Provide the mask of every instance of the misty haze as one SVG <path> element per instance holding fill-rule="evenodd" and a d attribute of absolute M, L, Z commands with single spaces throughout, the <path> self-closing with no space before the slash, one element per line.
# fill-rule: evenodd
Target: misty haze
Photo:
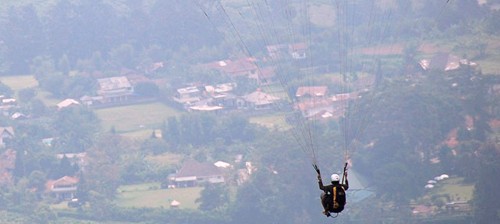
<path fill-rule="evenodd" d="M 206 224 L 421 223 L 500 223 L 500 41 L 500 0 L 0 0 L 0 223 L 151 224 Z"/>

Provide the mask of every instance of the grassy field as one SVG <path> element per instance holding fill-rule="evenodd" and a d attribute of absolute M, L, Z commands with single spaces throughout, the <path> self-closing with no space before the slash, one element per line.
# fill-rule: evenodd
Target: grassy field
<path fill-rule="evenodd" d="M 496 55 L 492 55 L 484 59 L 477 61 L 477 62 L 479 65 L 483 74 L 494 74 L 499 75 L 500 73 L 500 54 Z"/>
<path fill-rule="evenodd" d="M 160 103 L 149 103 L 145 104 L 131 105 L 98 109 L 95 111 L 102 122 L 102 126 L 104 130 L 110 130 L 113 126 L 118 133 L 133 132 L 137 134 L 137 136 L 142 136 L 146 133 L 149 137 L 153 130 L 161 127 L 162 123 L 170 117 L 179 115 L 180 112 L 164 105 Z M 145 133 L 144 130 L 148 130 Z"/>
<path fill-rule="evenodd" d="M 163 154 L 158 155 L 152 156 L 154 155 L 149 155 L 145 158 L 147 161 L 159 166 L 171 166 L 179 164 L 180 161 L 182 160 L 183 156 L 179 154 L 165 153 Z"/>
<path fill-rule="evenodd" d="M 35 88 L 37 93 L 37 98 L 41 100 L 46 106 L 50 107 L 54 106 L 62 100 L 60 99 L 53 98 L 49 92 L 42 90 L 39 89 L 37 80 L 31 75 L 23 75 L 21 76 L 1 76 L 0 78 L 0 82 L 1 82 L 10 87 L 15 93 L 15 94 L 20 90 L 28 88 Z"/>
<path fill-rule="evenodd" d="M 142 129 L 129 132 L 121 133 L 120 135 L 125 137 L 138 140 L 142 140 L 150 138 L 152 135 L 153 131 L 158 130 L 153 128 L 151 129 Z M 108 130 L 106 129 L 105 129 L 103 130 Z"/>
<path fill-rule="evenodd" d="M 157 207 L 170 208 L 170 203 L 174 200 L 180 202 L 180 208 L 197 209 L 199 205 L 194 201 L 200 197 L 201 187 L 189 188 L 165 189 L 160 189 L 160 183 L 145 183 L 147 184 L 130 185 L 122 186 L 118 189 L 119 193 L 116 202 L 117 205 L 123 207 L 134 207 L 138 208 L 143 207 Z"/>
<path fill-rule="evenodd" d="M 291 126 L 290 125 L 286 123 L 285 118 L 283 114 L 276 114 L 272 115 L 266 115 L 254 117 L 249 118 L 249 122 L 252 123 L 264 126 L 269 128 L 273 128 L 276 127 L 280 130 L 287 130 L 291 128 Z"/>
<path fill-rule="evenodd" d="M 38 86 L 38 82 L 37 81 L 33 76 L 29 75 L 25 75 L 23 76 L 4 76 L 0 77 L 0 81 L 8 86 L 14 91 L 16 92 L 22 89 L 29 88 L 37 87 Z"/>
<path fill-rule="evenodd" d="M 436 186 L 432 191 L 433 196 L 434 195 L 447 195 L 451 198 L 456 201 L 468 201 L 473 199 L 473 197 L 474 185 L 470 184 L 464 184 L 463 182 L 463 178 L 451 178 L 439 182 Z"/>
<path fill-rule="evenodd" d="M 0 210 L 0 223 L 5 224 L 14 224 L 27 223 L 29 220 L 21 214 L 5 211 Z"/>

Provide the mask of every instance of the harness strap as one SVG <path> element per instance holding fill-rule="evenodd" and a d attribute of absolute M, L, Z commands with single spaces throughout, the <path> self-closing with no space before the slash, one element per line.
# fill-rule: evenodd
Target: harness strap
<path fill-rule="evenodd" d="M 337 187 L 333 187 L 333 207 L 334 209 L 338 208 L 339 205 L 338 204 L 336 199 L 337 195 Z"/>

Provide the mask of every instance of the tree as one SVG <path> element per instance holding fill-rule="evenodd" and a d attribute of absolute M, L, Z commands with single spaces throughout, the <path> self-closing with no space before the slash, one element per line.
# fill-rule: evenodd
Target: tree
<path fill-rule="evenodd" d="M 38 205 L 30 216 L 34 222 L 42 224 L 48 224 L 57 219 L 57 213 L 52 210 L 49 205 L 45 204 L 41 204 L 39 205 Z"/>
<path fill-rule="evenodd" d="M 169 117 L 165 123 L 164 127 L 162 131 L 162 136 L 165 141 L 173 146 L 177 146 L 181 143 L 180 138 L 181 133 L 180 126 L 180 125 L 176 117 Z"/>
<path fill-rule="evenodd" d="M 134 88 L 134 92 L 139 95 L 141 96 L 148 97 L 157 97 L 159 94 L 159 88 L 155 83 L 149 82 L 141 82 L 137 84 L 136 84 Z"/>
<path fill-rule="evenodd" d="M 93 146 L 87 150 L 87 154 L 89 163 L 86 168 L 86 172 L 83 174 L 87 184 L 94 187 L 92 189 L 94 192 L 96 199 L 103 197 L 109 200 L 113 199 L 116 195 L 116 191 L 119 185 L 122 171 L 127 164 L 125 163 L 124 156 L 130 153 L 134 150 L 134 146 L 132 142 L 118 135 L 106 134 L 99 137 L 98 141 Z M 89 194 L 91 206 L 94 202 L 98 204 L 101 202 L 92 201 L 92 196 Z M 107 172 L 102 172 L 104 170 Z"/>
<path fill-rule="evenodd" d="M 23 102 L 28 102 L 32 100 L 36 95 L 35 90 L 32 88 L 24 88 L 26 89 L 21 89 L 18 93 L 19 100 Z"/>
<path fill-rule="evenodd" d="M 151 138 L 144 141 L 141 146 L 141 151 L 145 153 L 151 153 L 155 155 L 157 155 L 163 153 L 167 151 L 169 145 L 162 139 Z"/>
<path fill-rule="evenodd" d="M 240 223 L 309 223 L 320 222 L 320 216 L 314 215 L 321 211 L 321 205 L 319 199 L 320 192 L 314 179 L 315 175 L 310 165 L 309 155 L 305 155 L 304 151 L 300 150 L 293 137 L 286 133 L 274 131 L 270 132 L 263 131 L 257 140 L 252 144 L 247 156 L 259 169 L 252 174 L 250 179 L 239 187 L 236 196 L 235 202 L 230 205 L 230 216 Z"/>
<path fill-rule="evenodd" d="M 10 61 L 10 72 L 14 74 L 24 74 L 28 73 L 28 63 L 31 62 L 34 57 L 44 54 L 44 33 L 42 28 L 42 24 L 32 4 L 18 8 L 12 7 L 8 10 L 6 21 L 1 27 L 0 32 L 4 35 L 2 40 L 6 47 L 6 54 L 5 58 Z"/>
<path fill-rule="evenodd" d="M 83 107 L 67 107 L 57 112 L 52 126 L 58 134 L 59 137 L 55 140 L 54 148 L 61 152 L 82 152 L 92 146 L 99 129 L 99 120 L 95 113 Z"/>
<path fill-rule="evenodd" d="M 71 69 L 70 62 L 68 57 L 65 53 L 59 60 L 57 68 L 63 75 L 68 76 Z"/>
<path fill-rule="evenodd" d="M 45 186 L 47 179 L 45 173 L 44 173 L 40 171 L 36 170 L 32 172 L 31 173 L 28 178 L 28 186 L 37 190 L 35 191 L 40 194 L 41 193 L 45 192 Z"/>
<path fill-rule="evenodd" d="M 498 144 L 493 141 L 488 141 L 478 150 L 480 154 L 479 153 L 480 162 L 477 168 L 481 172 L 478 172 L 478 178 L 474 190 L 474 213 L 475 219 L 479 224 L 496 223 L 500 221 L 500 202 L 498 199 L 500 196 L 500 192 L 497 190 L 500 183 L 500 179 L 496 178 L 500 172 L 500 148 Z"/>
<path fill-rule="evenodd" d="M 65 154 L 62 159 L 59 160 L 59 164 L 55 167 L 54 168 L 51 173 L 51 178 L 56 179 L 58 179 L 64 176 L 74 176 L 79 169 L 78 166 L 75 165 L 75 166 L 71 164 L 71 162 L 68 157 L 67 158 Z"/>
<path fill-rule="evenodd" d="M 222 208 L 229 203 L 229 192 L 227 186 L 223 184 L 206 184 L 203 190 L 202 190 L 200 198 L 196 199 L 196 201 L 194 202 L 200 203 L 199 207 L 201 210 L 208 211 L 212 211 L 217 210 Z"/>
<path fill-rule="evenodd" d="M 374 173 L 375 179 L 375 184 L 382 189 L 381 196 L 394 201 L 399 205 L 405 205 L 409 203 L 410 199 L 415 198 L 421 191 L 420 178 L 415 178 L 414 170 L 412 169 L 411 165 L 399 162 L 392 162 L 388 163 L 383 163 Z"/>
<path fill-rule="evenodd" d="M 34 116 L 44 116 L 48 111 L 48 109 L 45 104 L 44 104 L 42 100 L 38 99 L 34 99 L 30 102 L 30 106 L 31 112 Z"/>
<path fill-rule="evenodd" d="M 131 69 L 135 68 L 138 64 L 137 60 L 135 50 L 133 46 L 129 44 L 123 44 L 111 50 L 109 54 L 110 54 L 110 62 L 113 68 L 118 69 L 126 68 Z"/>
<path fill-rule="evenodd" d="M 9 96 L 11 96 L 13 94 L 13 90 L 8 86 L 5 84 L 1 82 L 0 83 L 0 95 Z"/>
<path fill-rule="evenodd" d="M 349 130 L 363 130 L 362 135 L 354 136 L 354 140 L 361 141 L 365 144 L 372 144 L 372 150 L 360 152 L 361 157 L 358 161 L 358 166 L 364 174 L 370 175 L 383 176 L 385 181 L 389 179 L 397 182 L 397 188 L 387 191 L 385 182 L 376 182 L 377 189 L 382 190 L 381 194 L 399 202 L 404 203 L 421 192 L 417 181 L 424 182 L 430 171 L 430 159 L 435 153 L 432 149 L 444 140 L 448 133 L 459 123 L 463 120 L 461 113 L 462 109 L 458 100 L 453 94 L 445 80 L 435 76 L 408 81 L 396 77 L 390 82 L 386 82 L 380 87 L 368 95 L 363 95 L 362 99 L 350 108 L 349 119 L 353 121 Z M 410 173 L 413 178 L 406 178 Z M 398 170 L 392 173 L 391 169 Z"/>

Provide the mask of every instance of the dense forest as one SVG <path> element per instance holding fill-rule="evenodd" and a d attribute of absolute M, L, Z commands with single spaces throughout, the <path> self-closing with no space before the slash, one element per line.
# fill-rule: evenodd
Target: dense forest
<path fill-rule="evenodd" d="M 311 162 L 319 164 L 324 176 L 341 169 L 348 160 L 354 185 L 364 185 L 348 195 L 347 209 L 333 221 L 343 223 L 495 223 L 500 220 L 499 184 L 500 162 L 499 128 L 500 110 L 500 66 L 499 62 L 500 1 L 452 0 L 359 0 L 355 1 L 247 0 L 184 1 L 180 0 L 129 0 L 45 1 L 25 0 L 0 3 L 0 78 L 33 77 L 37 85 L 18 89 L 0 81 L 0 96 L 17 100 L 14 108 L 2 103 L 1 129 L 16 131 L 14 137 L 4 140 L 0 152 L 0 222 L 17 223 L 310 223 L 326 222 L 319 199 L 320 192 Z M 159 102 L 177 113 L 159 121 L 148 138 L 131 138 L 126 131 L 114 126 L 104 128 L 100 108 L 83 106 L 59 108 L 49 102 L 70 98 L 77 99 L 98 94 L 98 79 L 141 73 L 148 81 L 134 85 L 137 102 Z M 249 169 L 248 163 L 234 162 L 232 169 L 225 174 L 227 181 L 221 184 L 203 184 L 193 208 L 171 208 L 143 205 L 124 206 L 122 196 L 126 187 L 147 183 L 163 183 L 179 170 L 183 162 L 193 159 L 199 162 L 233 161 L 239 156 L 256 167 L 246 181 L 240 181 L 238 170 Z M 222 113 L 188 112 L 171 98 L 179 88 L 199 84 L 207 85 L 225 82 L 237 83 L 236 95 L 264 91 L 285 99 L 267 111 L 231 111 Z M 307 119 L 294 109 L 293 103 L 301 101 L 296 94 L 299 87 L 326 85 L 331 94 L 357 93 L 355 99 L 341 104 L 343 116 L 323 120 Z M 277 74 L 266 84 L 208 69 L 199 65 L 241 59 L 254 59 L 258 73 L 272 66 Z M 62 201 L 47 194 L 47 182 L 69 176 L 79 179 L 75 195 L 80 204 L 74 208 Z M 276 58 L 269 54 L 270 46 L 291 45 L 304 42 L 307 49 L 304 58 Z M 445 53 L 460 58 L 460 66 L 450 69 L 423 65 L 423 61 Z M 437 193 L 425 188 L 429 180 L 440 174 L 450 174 L 450 180 L 441 182 L 449 189 L 468 189 L 472 197 L 465 199 L 462 192 L 443 190 Z M 84 163 L 73 163 L 65 154 L 85 153 Z M 273 121 L 267 127 L 254 121 L 270 114 Z M 433 208 L 428 215 L 415 214 L 417 207 Z M 454 203 L 462 203 L 466 209 L 454 212 Z M 163 164 L 151 162 L 165 157 L 172 158 Z M 13 119 L 14 114 L 26 115 L 24 119 Z M 151 69 L 151 65 L 159 63 L 161 69 Z M 161 190 L 151 187 L 145 191 L 153 192 Z M 365 80 L 374 80 L 368 86 Z"/>

